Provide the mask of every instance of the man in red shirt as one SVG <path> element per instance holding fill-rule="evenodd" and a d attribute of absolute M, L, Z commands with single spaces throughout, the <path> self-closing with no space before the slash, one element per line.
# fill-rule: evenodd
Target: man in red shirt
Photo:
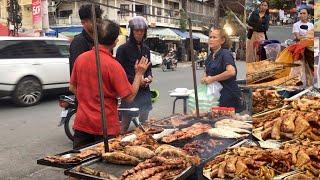
<path fill-rule="evenodd" d="M 141 82 L 141 78 L 150 64 L 144 57 L 138 62 L 136 62 L 135 69 L 136 73 L 133 84 L 131 85 L 128 80 L 125 72 L 121 65 L 115 60 L 110 52 L 114 48 L 118 41 L 119 29 L 120 31 L 119 25 L 112 21 L 107 20 L 98 26 L 99 44 L 100 59 L 103 83 L 103 87 L 105 102 L 105 109 L 107 120 L 108 137 L 112 137 L 118 135 L 121 128 L 118 115 L 117 106 L 117 97 L 119 97 L 125 101 L 132 102 L 134 99 L 139 89 Z M 76 114 L 76 118 L 73 127 L 75 129 L 74 140 L 74 148 L 76 148 L 95 142 L 102 139 L 102 128 L 100 110 L 97 71 L 95 57 L 95 48 L 82 54 L 76 60 L 71 77 L 70 86 L 70 91 L 76 94 L 78 101 L 78 108 Z"/>

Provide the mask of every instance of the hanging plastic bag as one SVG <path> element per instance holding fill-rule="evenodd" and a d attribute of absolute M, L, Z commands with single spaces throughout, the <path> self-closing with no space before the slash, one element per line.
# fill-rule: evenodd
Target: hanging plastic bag
<path fill-rule="evenodd" d="M 197 89 L 198 91 L 198 98 L 199 108 L 200 112 L 207 112 L 211 110 L 211 107 L 220 105 L 219 104 L 219 97 L 217 97 L 211 94 L 212 95 L 207 95 L 208 89 L 207 85 L 200 84 Z M 195 95 L 194 91 L 189 95 L 188 102 L 188 107 L 191 111 L 191 112 L 195 111 L 196 107 L 195 99 Z M 220 94 L 220 91 L 219 92 Z"/>
<path fill-rule="evenodd" d="M 217 99 L 220 99 L 220 94 L 221 96 L 220 91 L 222 90 L 223 86 L 222 87 L 221 83 L 217 82 L 213 82 L 213 83 L 207 85 L 207 94 L 208 96 L 212 95 L 213 96 Z"/>

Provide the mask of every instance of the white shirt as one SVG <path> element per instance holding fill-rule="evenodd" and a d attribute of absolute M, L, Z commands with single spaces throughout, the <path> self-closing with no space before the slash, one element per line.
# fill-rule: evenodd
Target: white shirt
<path fill-rule="evenodd" d="M 308 31 L 314 29 L 314 28 L 313 24 L 309 22 L 305 23 L 300 22 L 302 21 L 297 21 L 299 22 L 294 23 L 293 27 L 293 31 L 291 32 L 295 33 L 299 33 L 300 36 L 306 36 Z M 302 29 L 299 27 L 302 25 L 306 25 L 308 26 L 308 30 Z"/>

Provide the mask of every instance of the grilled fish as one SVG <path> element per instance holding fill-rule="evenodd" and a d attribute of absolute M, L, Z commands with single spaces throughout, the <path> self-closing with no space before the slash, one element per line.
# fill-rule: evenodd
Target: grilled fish
<path fill-rule="evenodd" d="M 209 130 L 208 129 L 208 134 L 213 137 L 224 138 L 240 138 L 248 136 L 248 134 L 244 134 L 244 135 L 237 133 L 233 131 L 222 128 L 213 128 Z"/>
<path fill-rule="evenodd" d="M 121 152 L 113 152 L 109 153 L 104 153 L 102 156 L 103 159 L 107 162 L 108 162 L 116 164 L 121 164 L 132 165 L 136 165 L 141 161 L 138 158 L 125 154 Z"/>
<path fill-rule="evenodd" d="M 236 128 L 247 129 L 252 129 L 252 124 L 251 124 L 244 122 L 231 119 L 225 119 L 221 120 L 215 123 L 215 127 L 218 128 L 222 126 L 227 126 Z"/>
<path fill-rule="evenodd" d="M 124 152 L 129 155 L 132 156 L 133 156 L 139 159 L 143 160 L 151 158 L 156 155 L 155 154 L 155 153 L 149 149 L 144 147 L 138 146 L 128 146 L 124 148 Z"/>

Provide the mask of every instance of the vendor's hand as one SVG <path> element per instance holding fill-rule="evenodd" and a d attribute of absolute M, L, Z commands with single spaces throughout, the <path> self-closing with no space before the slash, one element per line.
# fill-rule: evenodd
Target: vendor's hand
<path fill-rule="evenodd" d="M 210 76 L 205 76 L 207 77 L 203 77 L 201 81 L 202 84 L 208 84 L 212 83 Z"/>
<path fill-rule="evenodd" d="M 141 75 L 143 75 L 146 71 L 148 67 L 149 67 L 151 63 L 147 61 L 149 60 L 148 59 L 144 57 L 140 58 L 142 59 L 136 61 L 135 68 L 135 70 L 136 74 Z"/>

